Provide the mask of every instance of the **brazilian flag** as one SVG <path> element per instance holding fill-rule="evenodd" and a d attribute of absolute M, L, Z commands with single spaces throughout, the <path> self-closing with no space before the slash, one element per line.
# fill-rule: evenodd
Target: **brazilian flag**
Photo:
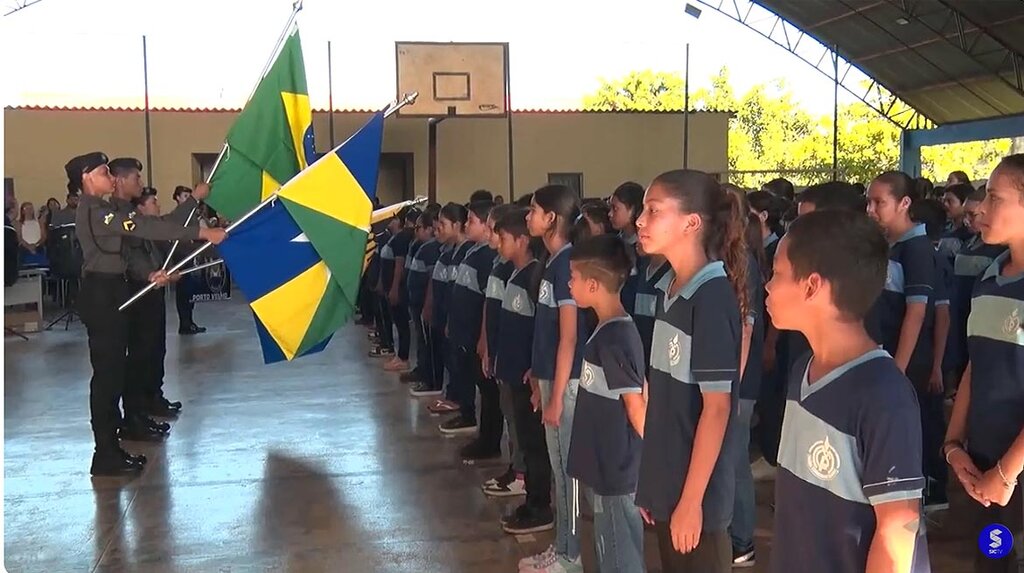
<path fill-rule="evenodd" d="M 275 192 L 284 184 L 315 160 L 315 150 L 311 123 L 312 115 L 310 106 L 299 33 L 297 27 L 287 38 L 276 60 L 227 134 L 227 148 L 211 180 L 211 193 L 207 202 L 228 220 L 235 220 Z"/>

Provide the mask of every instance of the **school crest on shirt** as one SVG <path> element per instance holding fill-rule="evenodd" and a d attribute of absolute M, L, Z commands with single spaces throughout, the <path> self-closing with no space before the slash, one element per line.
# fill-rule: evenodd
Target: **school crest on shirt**
<path fill-rule="evenodd" d="M 1021 328 L 1021 324 L 1020 309 L 1016 307 L 1003 323 L 1003 331 L 1005 335 L 1015 335 Z"/>
<path fill-rule="evenodd" d="M 539 296 L 539 300 L 547 302 L 551 297 L 550 289 L 551 289 L 550 283 L 542 282 L 540 287 Z"/>
<path fill-rule="evenodd" d="M 674 337 L 670 339 L 668 351 L 670 366 L 676 366 L 679 364 L 681 356 L 681 351 L 679 339 L 679 334 L 677 333 Z"/>
<path fill-rule="evenodd" d="M 589 363 L 585 363 L 580 382 L 584 387 L 590 387 L 594 380 L 594 372 L 592 367 Z"/>
<path fill-rule="evenodd" d="M 808 468 L 815 477 L 824 481 L 831 481 L 837 476 L 840 469 L 840 459 L 838 453 L 835 449 L 829 442 L 827 435 L 824 440 L 818 441 L 812 444 L 808 451 L 807 458 L 807 462 Z"/>
<path fill-rule="evenodd" d="M 521 311 L 522 307 L 522 295 L 517 293 L 513 299 L 512 306 L 515 311 Z"/>

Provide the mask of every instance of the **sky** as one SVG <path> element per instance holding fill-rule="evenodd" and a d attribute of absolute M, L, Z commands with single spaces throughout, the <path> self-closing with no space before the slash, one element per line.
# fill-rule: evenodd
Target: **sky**
<path fill-rule="evenodd" d="M 692 87 L 706 86 L 720 67 L 728 66 L 737 96 L 753 85 L 784 77 L 807 109 L 823 114 L 832 112 L 833 85 L 826 77 L 758 34 L 705 6 L 699 21 L 684 14 L 685 0 L 520 0 L 512 2 L 453 0 L 393 0 L 385 3 L 345 0 L 305 0 L 298 18 L 312 107 L 328 107 L 327 42 L 331 40 L 335 108 L 381 108 L 395 96 L 395 41 L 471 41 L 509 42 L 513 109 L 574 109 L 606 79 L 613 79 L 643 69 L 683 73 L 686 42 L 691 44 L 690 78 Z M 288 0 L 43 0 L 0 21 L 0 46 L 4 53 L 0 94 L 5 105 L 143 106 L 142 36 L 147 35 L 150 100 L 152 107 L 242 107 L 292 8 Z M 840 101 L 853 100 L 841 90 Z"/>

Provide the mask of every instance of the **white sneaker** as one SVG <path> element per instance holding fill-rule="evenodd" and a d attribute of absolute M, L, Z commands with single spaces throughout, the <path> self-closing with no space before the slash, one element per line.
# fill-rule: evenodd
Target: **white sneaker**
<path fill-rule="evenodd" d="M 520 560 L 518 566 L 520 571 L 527 570 L 532 570 L 536 564 L 548 561 L 551 556 L 555 555 L 555 549 L 553 545 L 551 545 L 539 554 L 527 557 Z"/>
<path fill-rule="evenodd" d="M 532 569 L 528 568 L 520 571 L 525 571 L 531 573 L 583 573 L 582 561 L 578 556 L 576 560 L 570 561 L 565 556 L 559 555 L 552 555 L 546 560 L 534 565 Z"/>
<path fill-rule="evenodd" d="M 496 483 L 483 487 L 484 494 L 491 497 L 508 497 L 524 495 L 526 494 L 524 479 L 516 479 L 506 484 Z"/>

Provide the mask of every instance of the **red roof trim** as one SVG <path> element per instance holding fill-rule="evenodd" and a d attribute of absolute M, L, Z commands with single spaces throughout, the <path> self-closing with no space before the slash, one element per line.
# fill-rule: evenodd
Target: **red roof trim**
<path fill-rule="evenodd" d="M 529 108 L 525 109 L 514 109 L 512 113 L 525 114 L 673 114 L 680 114 L 683 110 L 619 110 L 611 111 L 601 110 Z M 16 106 L 6 106 L 5 109 L 25 111 L 71 111 L 94 112 L 144 112 L 142 107 L 94 106 L 58 106 L 36 105 L 18 105 Z M 154 107 L 149 110 L 155 112 L 196 113 L 238 113 L 242 109 L 236 108 L 168 107 Z M 378 110 L 345 108 L 347 109 L 335 109 L 335 113 L 350 113 L 369 114 Z M 692 109 L 690 113 L 720 113 L 731 114 L 735 112 L 728 110 L 706 109 Z M 313 113 L 327 113 L 327 109 L 314 109 Z"/>

